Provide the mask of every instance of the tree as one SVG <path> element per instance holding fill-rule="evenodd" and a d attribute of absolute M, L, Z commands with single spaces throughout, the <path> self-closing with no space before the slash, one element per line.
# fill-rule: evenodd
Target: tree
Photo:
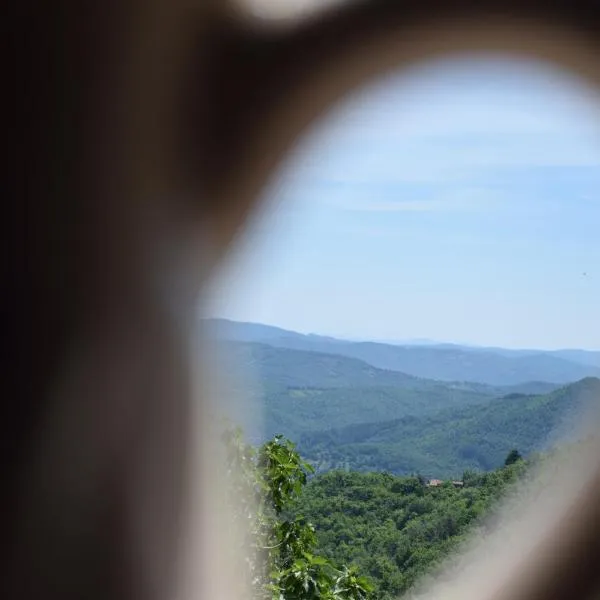
<path fill-rule="evenodd" d="M 462 479 L 464 487 L 471 487 L 477 485 L 480 481 L 481 475 L 475 471 L 470 469 L 468 469 L 463 472 Z"/>
<path fill-rule="evenodd" d="M 509 466 L 519 461 L 523 459 L 521 455 L 518 451 L 517 449 L 512 449 L 508 454 L 505 460 L 504 466 Z"/>
<path fill-rule="evenodd" d="M 313 468 L 301 459 L 293 443 L 279 435 L 257 449 L 244 442 L 240 428 L 225 433 L 224 438 L 228 451 L 228 471 L 235 500 L 235 527 L 250 522 L 249 535 L 245 543 L 247 578 L 255 600 L 369 600 L 372 589 L 368 581 L 359 575 L 354 567 L 337 568 L 333 563 L 316 553 L 317 539 L 313 526 L 301 517 L 285 514 L 300 494 Z"/>

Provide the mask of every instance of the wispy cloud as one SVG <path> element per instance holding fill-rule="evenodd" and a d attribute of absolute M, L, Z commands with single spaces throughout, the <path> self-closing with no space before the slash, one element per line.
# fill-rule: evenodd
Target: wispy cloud
<path fill-rule="evenodd" d="M 368 202 L 351 204 L 347 204 L 343 207 L 347 210 L 356 211 L 381 212 L 429 212 L 434 211 L 447 210 L 451 207 L 446 203 L 439 201 L 378 201 L 374 202 Z"/>
<path fill-rule="evenodd" d="M 339 210 L 357 212 L 391 213 L 398 212 L 461 212 L 474 213 L 505 207 L 507 199 L 504 193 L 493 188 L 461 186 L 448 188 L 443 185 L 432 186 L 406 185 L 385 185 L 371 186 L 367 184 L 359 185 L 336 184 L 330 183 L 322 199 L 329 205 Z"/>
<path fill-rule="evenodd" d="M 414 76 L 388 80 L 378 91 L 368 90 L 341 106 L 296 149 L 285 175 L 294 186 L 320 181 L 352 184 L 435 183 L 449 186 L 468 185 L 488 169 L 493 176 L 500 168 L 575 167 L 600 167 L 600 104 L 592 94 L 574 94 L 555 72 L 546 72 L 540 67 L 513 66 L 512 74 L 507 77 L 507 64 L 488 62 L 480 70 L 471 62 L 461 73 L 460 66 L 424 69 Z M 499 73 L 498 84 L 494 84 L 494 68 Z"/>

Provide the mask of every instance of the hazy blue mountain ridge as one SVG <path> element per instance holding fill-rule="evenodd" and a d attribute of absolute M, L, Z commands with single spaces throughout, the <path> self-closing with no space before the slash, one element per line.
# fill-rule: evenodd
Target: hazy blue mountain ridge
<path fill-rule="evenodd" d="M 548 352 L 531 350 L 512 350 L 443 345 L 439 346 L 422 345 L 404 346 L 371 342 L 349 342 L 323 336 L 302 334 L 264 325 L 214 319 L 208 321 L 208 327 L 215 337 L 225 340 L 264 343 L 277 347 L 340 355 L 361 360 L 377 368 L 395 371 L 422 378 L 449 381 L 470 381 L 496 386 L 509 386 L 532 382 L 546 382 L 556 384 L 563 384 L 589 377 L 600 377 L 600 352 L 565 350 Z"/>

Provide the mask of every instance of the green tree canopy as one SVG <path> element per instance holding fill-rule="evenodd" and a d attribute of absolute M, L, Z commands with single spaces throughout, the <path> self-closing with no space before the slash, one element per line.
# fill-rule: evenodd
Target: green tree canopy
<path fill-rule="evenodd" d="M 509 466 L 523 459 L 521 455 L 517 449 L 512 449 L 508 454 L 505 460 L 505 466 Z"/>
<path fill-rule="evenodd" d="M 293 501 L 298 499 L 312 469 L 299 455 L 294 444 L 278 435 L 258 448 L 246 444 L 240 429 L 224 433 L 224 440 L 227 445 L 229 474 L 233 485 L 231 490 L 235 497 L 235 514 L 234 525 L 250 521 L 249 539 L 245 542 L 247 576 L 255 600 L 369 600 L 372 589 L 368 581 L 359 575 L 355 567 L 338 567 L 317 553 L 317 539 L 314 527 L 301 516 L 288 514 Z"/>

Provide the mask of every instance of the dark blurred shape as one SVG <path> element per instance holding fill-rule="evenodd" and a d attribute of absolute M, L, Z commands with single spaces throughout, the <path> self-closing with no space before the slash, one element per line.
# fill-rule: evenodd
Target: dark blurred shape
<path fill-rule="evenodd" d="M 185 516 L 191 421 L 184 328 L 193 316 L 189 303 L 173 303 L 163 275 L 176 272 L 197 291 L 239 231 L 269 175 L 302 130 L 346 91 L 391 68 L 440 53 L 493 49 L 537 53 L 597 82 L 597 2 L 460 1 L 404 2 L 396 0 L 361 1 L 282 31 L 264 31 L 232 16 L 224 2 L 142 1 L 63 2 L 14 3 L 3 24 L 11 43 L 4 89 L 15 94 L 15 110 L 5 112 L 5 147 L 14 162 L 7 162 L 8 216 L 3 219 L 3 239 L 7 240 L 1 300 L 3 363 L 2 459 L 5 488 L 0 509 L 5 554 L 0 575 L 5 598 L 157 599 L 170 597 L 178 567 L 177 554 Z M 600 538 L 596 480 L 591 482 L 567 528 L 549 529 L 563 544 L 563 555 L 540 551 L 539 570 L 526 561 L 505 588 L 515 598 L 582 598 L 592 592 L 597 581 Z M 208 571 L 202 595 L 215 594 L 229 573 Z M 212 491 L 205 477 L 203 502 Z M 210 561 L 204 554 L 198 568 L 202 571 Z"/>

